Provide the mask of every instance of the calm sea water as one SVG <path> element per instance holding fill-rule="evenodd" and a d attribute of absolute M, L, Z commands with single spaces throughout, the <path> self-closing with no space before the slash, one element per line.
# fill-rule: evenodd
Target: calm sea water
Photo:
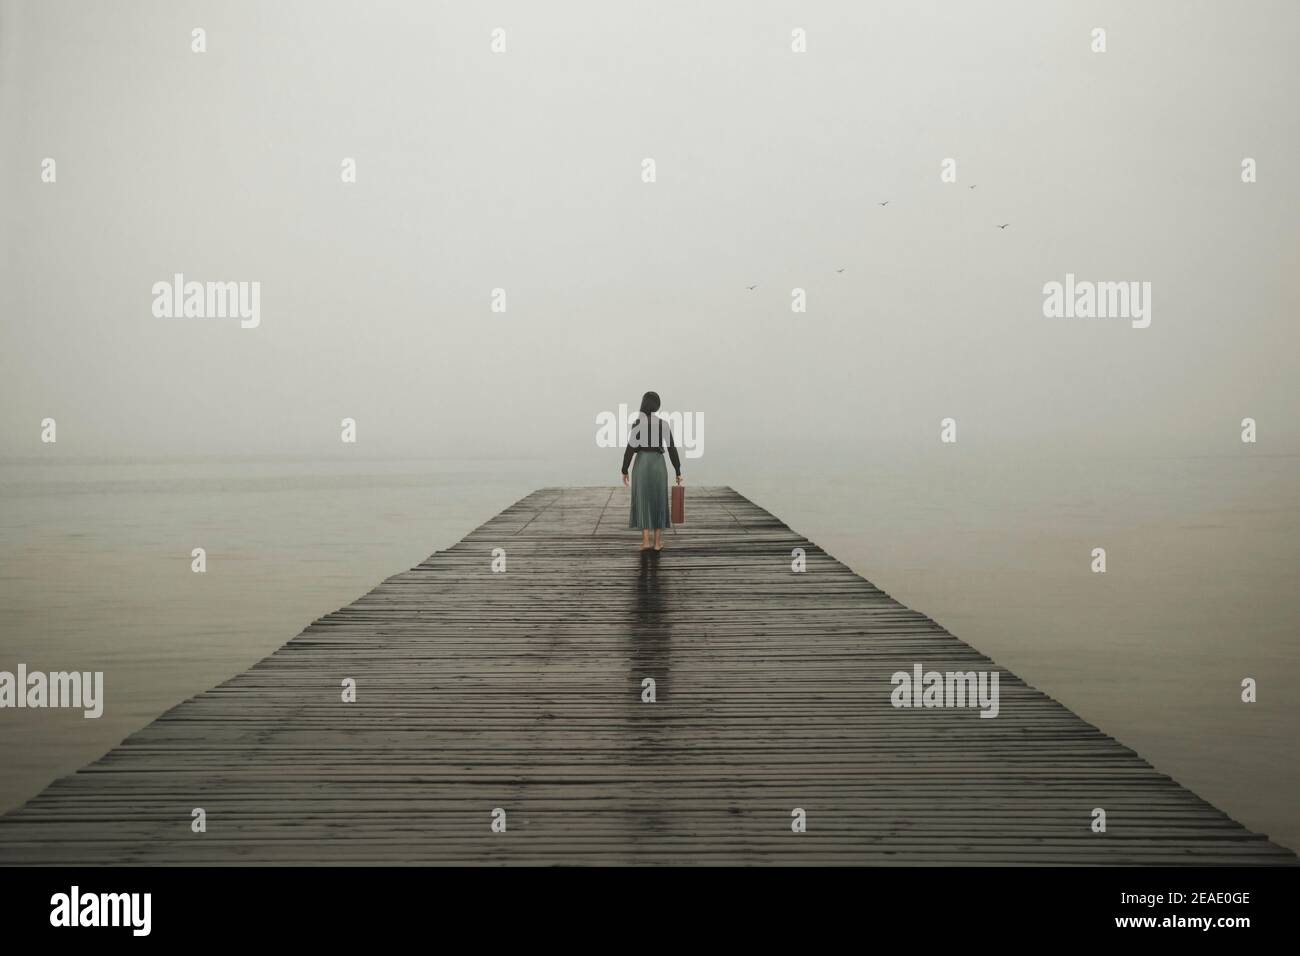
<path fill-rule="evenodd" d="M 1293 457 L 1080 460 L 983 466 L 951 456 L 884 465 L 803 458 L 803 470 L 766 462 L 714 462 L 700 480 L 734 486 L 883 588 L 1057 699 L 1250 827 L 1300 848 L 1300 762 L 1295 759 L 1300 702 L 1300 459 Z M 55 779 L 84 765 L 175 704 L 243 670 L 297 634 L 308 622 L 353 600 L 382 580 L 450 544 L 529 491 L 550 483 L 601 484 L 606 474 L 562 472 L 534 461 L 195 461 L 0 463 L 0 668 L 105 670 L 108 701 L 103 718 L 88 721 L 75 711 L 0 710 L 0 811 L 18 805 Z M 1249 675 L 1259 681 L 1259 703 L 1240 703 L 1240 680 Z M 194 546 L 208 550 L 208 574 L 189 571 Z M 1108 549 L 1107 574 L 1089 571 L 1094 546 Z"/>

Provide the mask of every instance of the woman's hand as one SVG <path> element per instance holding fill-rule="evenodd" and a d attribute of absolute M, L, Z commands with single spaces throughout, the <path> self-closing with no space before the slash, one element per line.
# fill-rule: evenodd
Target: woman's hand
<path fill-rule="evenodd" d="M 683 485 L 683 476 L 679 474 L 676 477 L 676 485 Z"/>
<path fill-rule="evenodd" d="M 622 482 L 625 487 L 629 485 L 629 475 L 626 473 L 622 473 Z"/>

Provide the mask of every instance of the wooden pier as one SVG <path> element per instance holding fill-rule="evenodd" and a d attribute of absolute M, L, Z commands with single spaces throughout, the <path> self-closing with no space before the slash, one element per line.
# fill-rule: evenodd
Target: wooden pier
<path fill-rule="evenodd" d="M 248 671 L 172 709 L 101 758 L 0 820 L 0 864 L 648 864 L 1288 864 L 1297 857 L 1231 819 L 1044 694 L 1019 680 L 924 616 L 903 606 L 729 487 L 688 489 L 686 523 L 667 535 L 663 553 L 637 553 L 623 488 L 545 488 L 525 497 L 456 544 L 315 623 Z M 919 664 L 929 671 L 999 671 L 1000 708 L 993 720 L 971 708 L 899 709 L 891 705 L 891 675 Z M 1091 830 L 1094 807 L 1106 810 L 1106 833 Z M 191 832 L 193 809 L 206 812 L 206 833 Z M 806 812 L 807 831 L 791 832 L 794 809 Z M 795 548 L 806 551 L 806 572 L 791 570 Z M 356 701 L 344 703 L 342 682 L 356 681 Z M 505 811 L 506 832 L 491 830 L 496 808 Z M 655 680 L 655 702 L 643 702 L 644 679 Z M 506 571 L 491 569 L 496 548 L 504 549 Z"/>

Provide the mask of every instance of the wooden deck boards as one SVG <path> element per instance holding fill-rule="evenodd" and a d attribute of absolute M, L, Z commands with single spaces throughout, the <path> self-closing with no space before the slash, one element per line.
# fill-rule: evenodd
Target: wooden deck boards
<path fill-rule="evenodd" d="M 320 621 L 236 678 L 177 706 L 97 761 L 0 820 L 0 864 L 433 863 L 1294 864 L 1294 854 L 1249 831 L 1060 705 L 857 575 L 729 488 L 690 488 L 686 523 L 672 531 L 662 555 L 638 555 L 622 488 L 539 489 L 460 541 Z M 889 676 L 918 662 L 928 670 L 998 670 L 1000 716 L 981 720 L 976 709 L 894 709 Z M 1108 833 L 1090 831 L 1092 808 L 1106 808 Z M 507 572 L 491 573 L 492 548 L 506 548 Z M 790 832 L 794 807 L 807 810 L 808 832 Z M 507 811 L 507 833 L 490 832 L 491 810 Z M 189 829 L 194 807 L 207 810 L 207 833 Z M 342 703 L 340 682 L 356 679 L 357 702 Z M 807 550 L 807 572 L 791 572 L 794 547 Z M 657 703 L 640 701 L 645 677 L 657 681 Z"/>

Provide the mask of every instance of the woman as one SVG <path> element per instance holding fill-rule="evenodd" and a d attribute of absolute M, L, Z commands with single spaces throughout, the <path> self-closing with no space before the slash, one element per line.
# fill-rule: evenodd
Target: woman
<path fill-rule="evenodd" d="M 654 551 L 662 551 L 662 530 L 670 526 L 667 473 L 663 458 L 665 446 L 675 470 L 677 484 L 682 484 L 680 460 L 669 425 L 655 414 L 661 406 L 659 395 L 651 390 L 643 396 L 637 421 L 632 429 L 622 462 L 622 479 L 625 486 L 629 485 L 629 465 L 635 454 L 636 462 L 631 479 L 631 503 L 629 527 L 642 529 L 641 551 L 650 548 L 650 530 L 654 531 Z"/>

